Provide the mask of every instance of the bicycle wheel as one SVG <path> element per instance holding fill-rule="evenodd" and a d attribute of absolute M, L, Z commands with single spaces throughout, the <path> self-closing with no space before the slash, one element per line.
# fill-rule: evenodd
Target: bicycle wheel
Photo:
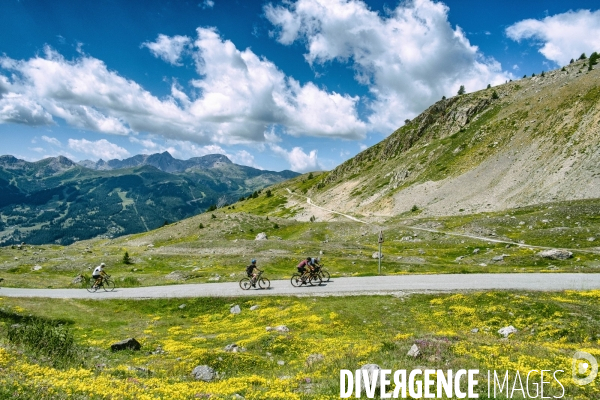
<path fill-rule="evenodd" d="M 105 291 L 114 291 L 115 287 L 115 284 L 113 280 L 111 279 L 104 279 L 102 283 L 102 286 Z"/>
<path fill-rule="evenodd" d="M 251 286 L 251 283 L 249 278 L 242 278 L 239 282 L 241 289 L 245 290 L 249 290 Z"/>
<path fill-rule="evenodd" d="M 92 279 L 92 280 L 89 286 L 86 287 L 87 291 L 91 293 L 92 293 L 96 292 L 98 288 L 96 287 L 95 286 L 95 280 Z"/>
<path fill-rule="evenodd" d="M 260 288 L 263 289 L 267 289 L 270 287 L 270 283 L 269 279 L 262 277 L 261 277 L 258 282 Z"/>
<path fill-rule="evenodd" d="M 317 285 L 321 285 L 322 281 L 321 277 L 318 275 L 310 275 L 308 279 L 309 284 L 312 286 Z"/>
<path fill-rule="evenodd" d="M 301 286 L 303 283 L 301 275 L 297 273 L 294 273 L 291 278 L 291 282 L 292 286 L 297 287 Z"/>
<path fill-rule="evenodd" d="M 320 276 L 321 274 L 322 281 L 327 282 L 331 281 L 330 280 L 330 275 L 328 271 L 326 271 L 322 270 Z"/>

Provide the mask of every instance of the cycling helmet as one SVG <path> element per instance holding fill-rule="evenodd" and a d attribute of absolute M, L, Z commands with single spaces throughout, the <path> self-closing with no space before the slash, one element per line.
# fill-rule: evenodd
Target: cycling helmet
<path fill-rule="evenodd" d="M 256 259 L 252 259 L 251 262 L 253 264 L 257 263 L 256 262 Z"/>
<path fill-rule="evenodd" d="M 312 258 L 311 257 L 307 257 L 306 260 L 308 261 L 312 261 Z"/>
<path fill-rule="evenodd" d="M 105 266 L 105 263 L 101 263 L 100 266 L 103 267 Z"/>

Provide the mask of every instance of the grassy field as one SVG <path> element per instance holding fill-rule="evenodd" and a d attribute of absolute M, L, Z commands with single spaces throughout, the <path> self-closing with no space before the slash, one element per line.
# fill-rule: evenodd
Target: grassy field
<path fill-rule="evenodd" d="M 385 296 L 216 299 L 204 298 L 131 301 L 49 300 L 0 298 L 0 398 L 33 399 L 89 398 L 150 399 L 160 398 L 179 399 L 203 398 L 230 399 L 236 394 L 247 399 L 339 399 L 339 369 L 356 369 L 367 363 L 375 363 L 383 368 L 411 370 L 418 367 L 447 370 L 480 369 L 478 391 L 480 398 L 487 398 L 487 370 L 525 374 L 530 370 L 565 370 L 557 375 L 568 399 L 600 399 L 600 385 L 574 386 L 571 376 L 571 358 L 575 351 L 584 350 L 600 359 L 600 291 L 553 293 L 503 292 L 482 292 L 428 295 L 422 294 L 400 297 Z M 110 344 L 132 336 L 143 345 L 140 351 L 110 352 Z M 208 365 L 219 374 L 213 382 L 196 381 L 190 374 L 197 365 Z M 35 335 L 20 338 L 11 333 L 18 325 L 23 332 L 33 332 L 33 325 L 46 324 L 43 343 L 54 343 L 43 347 Z M 496 332 L 509 324 L 519 330 L 505 339 Z M 561 388 L 556 383 L 546 386 L 545 395 L 561 395 Z M 406 354 L 414 343 L 422 354 L 415 359 Z M 266 329 L 284 324 L 290 331 L 282 333 Z M 233 344 L 239 346 L 240 352 L 227 352 L 224 347 Z M 232 305 L 240 305 L 241 314 L 230 313 Z"/>
<path fill-rule="evenodd" d="M 293 212 L 297 207 L 283 187 L 275 187 L 269 198 L 265 194 L 149 232 L 110 240 L 102 239 L 78 242 L 69 246 L 48 245 L 0 248 L 0 277 L 5 278 L 4 285 L 14 287 L 82 287 L 72 281 L 79 275 L 89 278 L 92 269 L 101 262 L 106 262 L 119 287 L 240 280 L 244 273 L 244 267 L 255 257 L 270 279 L 289 278 L 299 261 L 307 256 L 320 256 L 333 276 L 364 276 L 377 274 L 378 262 L 372 255 L 378 250 L 377 239 L 381 229 L 384 233 L 382 272 L 386 274 L 404 274 L 510 272 L 600 272 L 600 218 L 597 212 L 600 207 L 600 200 L 588 200 L 549 204 L 509 210 L 499 213 L 472 214 L 454 217 L 420 218 L 418 211 L 364 225 L 341 218 L 326 221 L 304 222 L 282 217 Z M 550 260 L 539 257 L 540 249 L 523 247 L 518 244 L 571 249 L 574 254 L 569 260 Z M 259 232 L 265 232 L 270 239 L 260 241 L 254 240 Z M 123 255 L 127 251 L 132 260 L 131 264 L 123 264 Z M 306 181 L 296 177 L 298 191 Z M 459 235 L 479 236 L 480 240 Z"/>

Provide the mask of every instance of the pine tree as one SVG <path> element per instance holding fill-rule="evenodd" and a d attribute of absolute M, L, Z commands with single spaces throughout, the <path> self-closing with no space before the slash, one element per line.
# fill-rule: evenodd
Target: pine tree
<path fill-rule="evenodd" d="M 130 264 L 132 263 L 129 255 L 127 251 L 125 251 L 122 262 L 125 264 Z"/>
<path fill-rule="evenodd" d="M 466 94 L 465 93 L 466 91 L 464 85 L 461 85 L 459 89 L 457 94 L 460 95 Z"/>

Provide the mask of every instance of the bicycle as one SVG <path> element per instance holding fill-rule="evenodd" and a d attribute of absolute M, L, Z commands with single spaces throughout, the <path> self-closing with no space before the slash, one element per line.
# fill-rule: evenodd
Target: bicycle
<path fill-rule="evenodd" d="M 324 265 L 320 265 L 320 266 L 315 267 L 315 273 L 320 277 L 323 282 L 329 282 L 330 280 L 330 273 L 326 270 L 324 269 Z"/>
<path fill-rule="evenodd" d="M 294 287 L 298 287 L 304 284 L 309 284 L 312 286 L 317 285 L 321 285 L 322 281 L 321 277 L 319 275 L 316 271 L 310 271 L 306 270 L 303 274 L 298 273 L 294 273 L 291 278 L 290 282 Z"/>
<path fill-rule="evenodd" d="M 260 270 L 257 276 L 250 278 L 246 277 L 242 278 L 239 282 L 241 289 L 245 290 L 249 290 L 253 285 L 256 289 L 256 284 L 257 282 L 260 289 L 266 289 L 270 288 L 270 280 L 262 275 L 264 271 Z"/>
<path fill-rule="evenodd" d="M 91 285 L 85 288 L 89 291 L 87 292 L 93 293 L 97 291 L 99 289 L 103 287 L 104 291 L 110 292 L 108 291 L 114 291 L 115 287 L 114 279 L 113 281 L 110 276 L 111 275 L 106 275 L 104 276 L 103 276 L 100 283 L 96 285 L 96 280 L 92 279 Z"/>

